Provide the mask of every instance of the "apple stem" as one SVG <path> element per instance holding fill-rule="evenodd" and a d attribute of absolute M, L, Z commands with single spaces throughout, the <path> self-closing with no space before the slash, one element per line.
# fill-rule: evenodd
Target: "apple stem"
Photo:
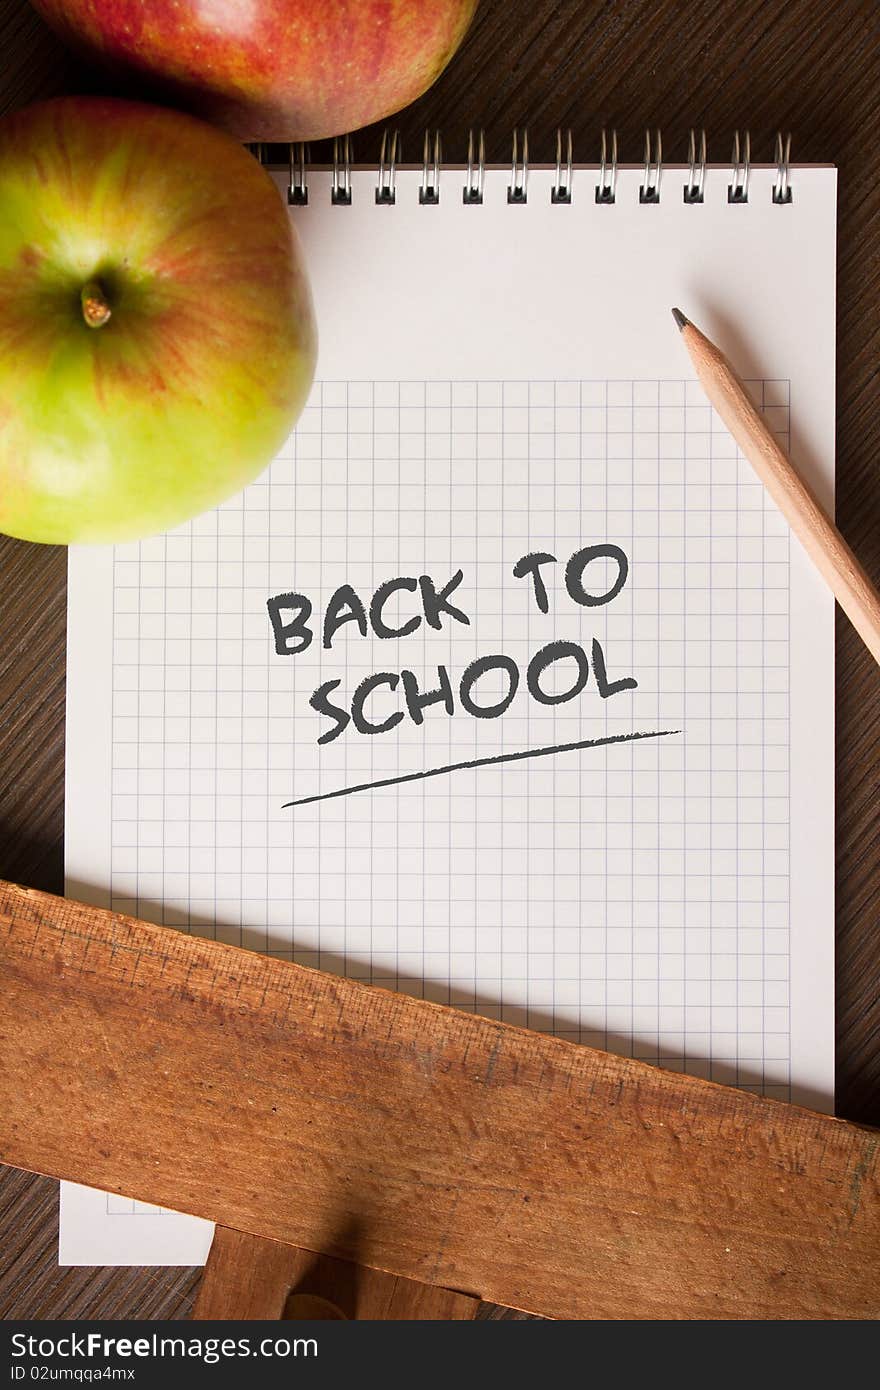
<path fill-rule="evenodd" d="M 110 319 L 112 311 L 100 282 L 93 279 L 84 285 L 81 292 L 80 299 L 83 317 L 87 326 L 91 328 L 100 328 Z"/>

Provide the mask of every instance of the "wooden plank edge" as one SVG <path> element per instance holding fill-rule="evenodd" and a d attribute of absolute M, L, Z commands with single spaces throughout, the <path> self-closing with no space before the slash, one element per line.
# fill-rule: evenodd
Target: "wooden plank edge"
<path fill-rule="evenodd" d="M 205 1023 L 213 981 L 235 985 L 225 1002 L 243 1017 L 263 1023 L 267 1010 L 276 1027 L 284 1024 L 277 1005 L 282 998 L 300 1028 L 319 1013 L 350 1009 L 366 1030 L 378 1015 L 385 1030 L 380 1054 L 381 1064 L 396 1058 L 411 1081 L 419 1048 L 401 1047 L 394 1037 L 394 1021 L 415 1022 L 428 1034 L 436 1032 L 439 1050 L 431 1054 L 435 1063 L 457 1057 L 460 1086 L 487 1084 L 490 1091 L 514 1081 L 516 1098 L 534 1103 L 545 1077 L 558 1100 L 576 1081 L 589 1084 L 586 1099 L 614 1107 L 622 1099 L 653 1109 L 649 1128 L 663 1125 L 662 1113 L 680 1125 L 685 1140 L 704 1113 L 730 1141 L 746 1130 L 767 1131 L 760 1139 L 778 1146 L 777 1166 L 797 1165 L 800 1146 L 811 1161 L 806 1175 L 838 1187 L 847 1180 L 855 1193 L 849 1224 L 856 1223 L 860 1249 L 865 1224 L 877 1233 L 876 1133 L 836 1119 L 580 1047 L 569 1043 L 313 971 L 43 895 L 1 885 L 0 916 L 26 955 L 29 942 L 43 954 L 39 966 L 57 968 L 66 948 L 81 970 L 102 971 L 111 960 L 127 991 L 138 985 L 138 969 L 145 970 L 151 984 Z M 188 1210 L 264 1235 L 311 1245 L 308 1231 L 270 1229 L 259 1220 L 241 1223 L 242 1211 L 210 1210 L 188 1203 Z M 509 1285 L 479 1291 L 495 1301 L 552 1316 L 573 1315 L 525 1296 Z M 418 1260 L 376 1248 L 365 1262 L 409 1278 L 424 1274 Z M 150 1192 L 125 1182 L 115 1189 L 153 1201 L 168 1200 L 155 1192 L 145 1173 Z M 440 1278 L 452 1287 L 476 1287 L 460 1277 L 454 1263 Z M 40 1171 L 54 1171 L 43 1162 L 30 1163 L 21 1151 L 9 1161 Z M 467 1064 L 468 1050 L 489 1061 L 484 1075 Z M 343 1255 L 324 1237 L 315 1247 Z M 633 1164 L 625 1148 L 619 1155 L 621 1169 Z M 727 1180 L 742 1156 L 737 1153 L 724 1176 Z M 829 1209 L 835 1221 L 841 1216 L 832 1203 Z M 866 1306 L 858 1293 L 854 1308 Z"/>

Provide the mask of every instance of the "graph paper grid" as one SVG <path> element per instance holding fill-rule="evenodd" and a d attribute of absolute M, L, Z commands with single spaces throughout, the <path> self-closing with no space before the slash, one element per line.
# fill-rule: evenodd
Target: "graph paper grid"
<path fill-rule="evenodd" d="M 114 549 L 111 896 L 113 909 L 785 1099 L 789 1099 L 789 539 L 784 523 L 694 382 L 668 381 L 318 382 L 282 455 L 245 493 L 172 533 Z M 382 736 L 346 732 L 322 748 L 316 738 L 330 726 L 308 706 L 320 682 L 338 678 L 340 706 L 369 672 L 413 670 L 423 691 L 437 687 L 437 663 L 447 666 L 453 690 L 469 661 L 485 653 L 512 656 L 522 674 L 515 700 L 500 719 L 478 719 L 436 704 Z M 348 582 L 365 602 L 388 577 L 431 575 L 439 589 L 461 568 L 464 577 L 451 599 L 471 620 L 382 641 L 349 623 L 322 649 L 320 615 L 334 590 Z M 592 680 L 574 701 L 540 705 L 524 689 L 528 660 L 551 639 L 576 641 L 589 653 L 594 636 L 602 643 L 610 679 L 633 676 L 638 688 L 601 699 Z M 640 730 L 679 730 L 674 736 L 471 770 L 290 809 L 292 799 L 482 756 Z M 572 604 L 563 583 L 566 559 L 583 545 L 619 544 L 631 565 L 623 591 L 605 608 Z M 265 600 L 291 590 L 310 596 L 315 641 L 296 656 L 276 655 Z M 780 440 L 789 436 L 789 382 L 749 383 Z M 539 611 L 530 579 L 512 576 L 516 560 L 539 549 L 558 560 L 542 568 L 550 612 Z M 405 593 L 384 611 L 392 625 L 420 612 L 417 595 Z M 547 692 L 571 687 L 572 665 L 542 677 Z M 402 705 L 388 690 L 371 706 L 376 719 Z M 108 1214 L 156 1209 L 109 1196 Z M 507 686 L 482 679 L 478 700 L 490 704 Z"/>

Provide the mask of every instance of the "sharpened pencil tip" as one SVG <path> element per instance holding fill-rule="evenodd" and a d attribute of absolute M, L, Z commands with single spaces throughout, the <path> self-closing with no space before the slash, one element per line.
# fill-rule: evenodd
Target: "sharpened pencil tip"
<path fill-rule="evenodd" d="M 689 323 L 689 321 L 679 308 L 672 308 L 672 315 L 676 324 L 680 331 L 684 329 Z"/>

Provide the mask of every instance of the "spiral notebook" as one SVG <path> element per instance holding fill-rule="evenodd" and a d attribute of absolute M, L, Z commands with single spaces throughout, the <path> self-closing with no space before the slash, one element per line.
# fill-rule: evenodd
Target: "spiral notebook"
<path fill-rule="evenodd" d="M 467 167 L 398 167 L 388 146 L 379 168 L 349 167 L 341 142 L 335 168 L 277 172 L 310 267 L 321 339 L 316 382 L 297 428 L 267 473 L 215 511 L 140 544 L 70 550 L 66 865 L 68 893 L 149 919 L 778 1097 L 829 1108 L 833 1073 L 833 602 L 694 381 L 669 310 L 677 303 L 733 356 L 770 423 L 827 503 L 834 492 L 835 172 L 831 167 L 731 166 L 629 167 L 556 165 L 483 168 L 477 144 Z M 204 1258 L 211 1230 L 203 1222 L 65 1184 L 60 1253 L 63 1263 L 196 1263 Z"/>

